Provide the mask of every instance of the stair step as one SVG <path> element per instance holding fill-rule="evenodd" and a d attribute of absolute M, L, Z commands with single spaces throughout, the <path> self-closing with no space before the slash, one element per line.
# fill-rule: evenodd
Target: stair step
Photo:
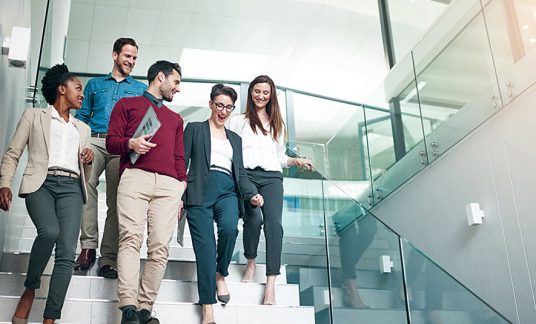
<path fill-rule="evenodd" d="M 399 297 L 399 290 L 384 290 L 360 288 L 358 291 L 364 303 L 373 309 L 402 309 L 406 306 Z M 317 308 L 322 305 L 329 308 L 329 292 L 327 287 L 320 287 L 311 287 L 303 291 L 299 297 L 303 305 L 315 305 Z M 344 307 L 344 292 L 343 288 L 333 287 L 331 288 L 332 298 L 331 300 L 334 307 Z"/>
<path fill-rule="evenodd" d="M 433 310 L 429 311 L 415 310 L 411 312 L 411 319 L 413 324 L 444 323 L 469 324 L 478 323 L 507 323 L 498 318 L 494 313 L 481 310 L 475 311 Z M 407 322 L 405 309 L 397 310 L 354 309 L 344 308 L 333 308 L 333 322 L 340 324 L 363 324 L 378 323 L 401 324 L 406 324 Z M 316 313 L 316 319 L 317 323 L 327 323 L 329 318 L 329 308 Z"/>
<path fill-rule="evenodd" d="M 305 306 L 306 307 L 260 306 L 223 305 L 215 304 L 214 309 L 217 322 L 221 324 L 270 324 L 274 323 L 287 324 L 309 324 L 314 323 L 314 308 Z M 117 307 L 117 303 L 108 301 L 67 299 L 65 302 L 60 323 L 91 324 L 116 324 L 120 322 L 121 314 Z M 201 308 L 197 305 L 190 303 L 170 303 L 156 302 L 153 309 L 161 323 L 201 323 Z M 18 301 L 18 297 L 0 297 L 0 323 L 11 323 L 11 317 Z M 30 317 L 30 322 L 41 323 L 45 302 L 44 298 L 36 298 Z"/>
<path fill-rule="evenodd" d="M 167 265 L 164 279 L 191 281 L 197 281 L 196 266 L 194 261 L 176 261 L 170 260 Z M 25 254 L 4 253 L 0 267 L 0 272 L 21 273 L 27 273 L 29 254 Z M 230 282 L 241 282 L 245 269 L 245 265 L 241 264 L 231 263 L 229 269 L 229 275 L 227 279 Z M 257 264 L 257 268 L 254 279 L 254 283 L 265 283 L 266 279 L 265 275 L 267 267 L 263 264 Z M 286 267 L 282 266 L 280 270 L 281 274 L 276 277 L 276 284 L 286 284 Z M 52 272 L 54 261 L 52 256 L 45 269 L 44 274 L 50 275 Z M 93 265 L 87 273 L 76 275 L 82 275 L 97 276 L 97 266 Z M 141 265 L 143 266 L 145 260 L 141 259 Z"/>
<path fill-rule="evenodd" d="M 67 298 L 74 299 L 104 300 L 109 301 L 117 301 L 117 280 L 107 279 L 99 277 L 91 277 L 73 276 L 67 294 Z M 198 301 L 197 282 L 189 281 L 179 281 L 166 279 L 162 281 L 157 301 L 162 302 L 179 302 L 194 303 Z M 264 284 L 245 283 L 237 282 L 226 282 L 232 298 L 229 305 L 261 305 L 262 303 L 264 288 Z M 26 276 L 24 275 L 5 273 L 0 273 L 0 291 L 2 296 L 19 296 L 23 287 Z M 300 306 L 298 285 L 287 285 L 276 285 L 276 293 L 278 305 L 283 306 Z M 41 282 L 41 288 L 36 291 L 36 296 L 46 298 L 50 280 L 50 276 L 43 276 Z"/>

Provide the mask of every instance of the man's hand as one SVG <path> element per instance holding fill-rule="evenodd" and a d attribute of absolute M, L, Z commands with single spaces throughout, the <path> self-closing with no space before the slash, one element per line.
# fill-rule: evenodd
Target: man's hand
<path fill-rule="evenodd" d="M 264 201 L 262 195 L 258 194 L 257 194 L 250 199 L 250 203 L 254 206 L 258 207 L 262 207 L 264 203 Z"/>
<path fill-rule="evenodd" d="M 92 150 L 88 148 L 85 148 L 81 153 L 80 155 L 81 159 L 84 164 L 91 164 L 94 158 L 94 154 Z"/>
<path fill-rule="evenodd" d="M 0 188 L 0 209 L 5 210 L 3 211 L 8 211 L 11 203 L 12 201 L 12 193 L 10 188 L 8 187 L 2 187 L 4 188 Z"/>
<path fill-rule="evenodd" d="M 142 155 L 147 153 L 151 150 L 150 149 L 157 146 L 156 144 L 148 142 L 147 140 L 151 138 L 154 134 L 148 134 L 135 138 L 131 138 L 128 143 L 128 147 L 136 153 Z"/>

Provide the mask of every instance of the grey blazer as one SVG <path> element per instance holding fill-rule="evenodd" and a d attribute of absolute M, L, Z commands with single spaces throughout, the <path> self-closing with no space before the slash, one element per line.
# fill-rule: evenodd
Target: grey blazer
<path fill-rule="evenodd" d="M 44 182 L 46 178 L 48 169 L 51 114 L 53 107 L 51 106 L 45 109 L 29 108 L 24 111 L 8 149 L 3 158 L 0 168 L 0 188 L 5 187 L 11 187 L 14 175 L 20 158 L 26 146 L 28 147 L 28 162 L 24 171 L 19 192 L 19 197 L 24 197 L 29 194 L 38 190 Z M 85 148 L 90 147 L 91 132 L 89 126 L 73 117 L 73 122 L 79 133 L 80 142 L 79 153 Z M 86 181 L 86 175 L 91 175 L 91 165 L 83 164 L 79 157 L 79 162 L 81 185 L 84 204 L 87 200 Z"/>
<path fill-rule="evenodd" d="M 208 185 L 208 176 L 210 168 L 211 141 L 210 128 L 208 120 L 203 122 L 191 122 L 187 124 L 184 133 L 184 146 L 186 166 L 188 170 L 188 184 L 185 195 L 183 197 L 185 206 L 199 205 L 203 205 L 205 187 Z M 225 129 L 227 137 L 233 149 L 232 174 L 238 194 L 240 214 L 244 213 L 244 200 L 248 201 L 258 193 L 256 187 L 251 183 L 243 166 L 242 149 L 242 142 L 240 136 L 230 130 Z"/>

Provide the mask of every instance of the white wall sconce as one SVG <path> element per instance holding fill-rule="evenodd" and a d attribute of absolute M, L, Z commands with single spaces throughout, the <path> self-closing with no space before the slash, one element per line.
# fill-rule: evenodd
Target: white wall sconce
<path fill-rule="evenodd" d="M 479 225 L 483 223 L 483 219 L 485 216 L 478 203 L 470 203 L 466 205 L 466 210 L 468 225 L 470 226 Z"/>
<path fill-rule="evenodd" d="M 380 272 L 384 274 L 387 273 L 391 273 L 392 269 L 394 266 L 394 264 L 389 255 L 381 255 L 379 259 L 380 271 Z"/>
<path fill-rule="evenodd" d="M 3 30 L 0 24 L 0 42 L 2 45 L 2 55 L 8 55 L 8 64 L 10 67 L 21 68 L 26 68 L 29 52 L 31 36 L 31 29 L 22 27 L 12 27 L 11 37 L 3 37 L 3 31 Z"/>

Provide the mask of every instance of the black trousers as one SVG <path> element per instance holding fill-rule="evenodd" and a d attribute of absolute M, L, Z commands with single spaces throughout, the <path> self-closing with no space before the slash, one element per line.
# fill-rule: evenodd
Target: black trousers
<path fill-rule="evenodd" d="M 52 253 L 52 249 L 55 248 L 55 262 L 50 282 L 44 314 L 44 318 L 56 319 L 60 318 L 67 290 L 72 276 L 77 242 L 83 209 L 83 199 L 79 179 L 62 176 L 52 176 L 48 175 L 41 188 L 25 197 L 25 202 L 29 215 L 37 230 L 37 235 L 31 250 L 25 287 L 31 289 L 36 289 L 40 288 L 42 274 Z"/>
<path fill-rule="evenodd" d="M 247 259 L 256 259 L 261 227 L 263 227 L 266 241 L 266 275 L 280 275 L 282 244 L 283 233 L 282 220 L 283 198 L 283 178 L 281 173 L 276 171 L 265 171 L 259 168 L 255 169 L 247 169 L 248 176 L 251 182 L 257 187 L 258 191 L 264 198 L 264 205 L 260 208 L 253 208 L 249 202 L 245 202 L 245 213 L 243 216 L 244 226 L 243 233 L 244 255 Z"/>

